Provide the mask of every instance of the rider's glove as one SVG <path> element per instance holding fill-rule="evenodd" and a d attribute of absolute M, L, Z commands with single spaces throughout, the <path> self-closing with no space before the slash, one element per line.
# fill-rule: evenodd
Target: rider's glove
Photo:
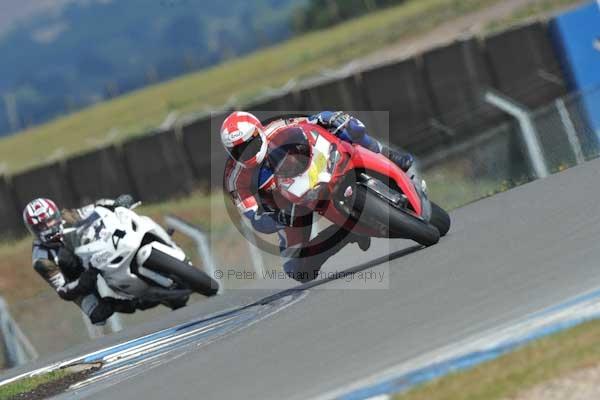
<path fill-rule="evenodd" d="M 81 260 L 70 250 L 63 246 L 59 249 L 56 260 L 59 267 L 62 272 L 68 280 L 74 280 L 83 272 Z"/>
<path fill-rule="evenodd" d="M 300 207 L 296 207 L 295 203 L 284 209 L 280 210 L 275 213 L 278 224 L 286 227 L 303 228 L 312 225 L 313 221 L 312 214 L 313 216 L 313 210 L 308 209 Z"/>
<path fill-rule="evenodd" d="M 95 202 L 95 206 L 101 206 L 113 210 L 118 207 L 130 208 L 134 204 L 134 200 L 132 196 L 128 194 L 123 194 L 114 199 L 101 199 Z"/>
<path fill-rule="evenodd" d="M 332 114 L 327 123 L 330 128 L 334 128 L 334 134 L 341 130 L 345 129 L 352 117 L 348 114 L 340 111 Z"/>
<path fill-rule="evenodd" d="M 71 282 L 61 286 L 57 290 L 58 295 L 64 300 L 71 301 L 82 295 L 91 293 L 95 290 L 97 281 L 98 270 L 91 268 L 82 272 L 77 280 Z"/>
<path fill-rule="evenodd" d="M 292 227 L 294 222 L 293 209 L 293 208 L 290 210 L 280 210 L 275 213 L 276 220 L 278 224 L 287 227 Z"/>
<path fill-rule="evenodd" d="M 294 204 L 290 204 L 289 206 L 276 212 L 276 219 L 279 224 L 288 227 L 298 226 L 299 222 L 298 218 L 303 218 L 297 215 L 297 206 Z"/>
<path fill-rule="evenodd" d="M 339 111 L 337 112 L 324 112 L 317 114 L 312 122 L 316 123 L 324 127 L 329 130 L 334 130 L 334 133 L 345 128 L 351 119 L 350 115 L 343 112 Z"/>

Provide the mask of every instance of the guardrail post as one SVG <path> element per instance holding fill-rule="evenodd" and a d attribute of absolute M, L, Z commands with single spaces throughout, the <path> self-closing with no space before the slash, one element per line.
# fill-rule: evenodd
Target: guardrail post
<path fill-rule="evenodd" d="M 28 361 L 38 357 L 38 353 L 28 339 L 21 330 L 10 314 L 7 306 L 4 300 L 0 296 L 0 332 L 6 357 L 6 363 L 9 368 L 21 365 Z"/>
<path fill-rule="evenodd" d="M 526 108 L 509 98 L 491 91 L 488 91 L 485 95 L 485 101 L 516 118 L 519 123 L 522 136 L 526 145 L 528 157 L 538 178 L 546 178 L 549 174 L 540 142 L 529 112 Z"/>
<path fill-rule="evenodd" d="M 220 281 L 216 276 L 215 271 L 215 263 L 211 252 L 207 234 L 200 228 L 173 216 L 166 216 L 165 221 L 168 226 L 191 238 L 196 244 L 198 253 L 202 259 L 205 272 L 214 279 L 219 280 L 219 293 L 223 292 L 223 286 Z"/>
<path fill-rule="evenodd" d="M 566 134 L 576 159 L 577 164 L 582 164 L 585 160 L 583 153 L 581 144 L 577 135 L 575 127 L 568 111 L 565 105 L 564 98 L 559 98 L 561 99 L 557 99 L 555 103 L 562 123 L 565 129 Z"/>
<path fill-rule="evenodd" d="M 117 312 L 109 318 L 107 322 L 112 333 L 115 333 L 120 331 L 124 328 L 123 327 L 122 321 L 120 316 Z"/>
<path fill-rule="evenodd" d="M 106 326 L 96 325 L 92 324 L 87 315 L 82 311 L 82 318 L 90 339 L 96 339 L 104 336 L 106 331 L 105 326 L 109 329 L 111 333 L 115 333 L 121 331 L 123 328 L 121 317 L 117 313 L 113 314 L 110 318 L 106 320 Z"/>
<path fill-rule="evenodd" d="M 104 332 L 102 327 L 97 325 L 92 324 L 88 316 L 82 311 L 81 313 L 84 324 L 88 333 L 89 338 L 93 340 L 101 337 L 104 336 Z"/>
<path fill-rule="evenodd" d="M 244 235 L 247 241 L 253 267 L 256 274 L 257 279 L 262 279 L 264 276 L 264 262 L 262 254 L 256 244 L 255 237 L 255 233 L 244 221 L 240 221 L 240 225 L 244 231 L 245 235 Z"/>

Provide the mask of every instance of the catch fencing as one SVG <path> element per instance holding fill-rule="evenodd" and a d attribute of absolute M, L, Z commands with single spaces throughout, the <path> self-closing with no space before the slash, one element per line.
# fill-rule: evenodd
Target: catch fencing
<path fill-rule="evenodd" d="M 422 159 L 421 163 L 433 198 L 448 207 L 455 207 L 533 180 L 539 177 L 531 157 L 520 125 L 516 120 L 504 123 L 479 135 L 473 140 L 449 147 L 442 151 Z M 539 157 L 545 168 L 550 174 L 555 173 L 600 156 L 600 147 L 597 139 L 600 134 L 591 123 L 588 104 L 591 100 L 600 101 L 600 87 L 585 92 L 577 93 L 556 99 L 548 105 L 526 113 L 539 144 Z M 600 114 L 600 109 L 592 110 Z"/>

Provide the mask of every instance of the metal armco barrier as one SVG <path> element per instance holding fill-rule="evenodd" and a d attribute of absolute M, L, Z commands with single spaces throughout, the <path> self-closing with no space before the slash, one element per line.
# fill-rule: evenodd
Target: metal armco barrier
<path fill-rule="evenodd" d="M 164 218 L 168 226 L 191 238 L 195 243 L 197 247 L 197 251 L 202 260 L 204 268 L 204 272 L 214 279 L 219 281 L 219 293 L 223 292 L 223 286 L 219 279 L 215 273 L 216 265 L 210 248 L 210 244 L 208 238 L 208 234 L 201 229 L 178 218 L 173 216 L 168 216 Z"/>
<path fill-rule="evenodd" d="M 485 96 L 486 101 L 511 115 L 518 120 L 521 130 L 529 159 L 538 178 L 543 178 L 548 177 L 549 173 L 543 151 L 529 111 L 510 99 L 506 97 L 490 91 Z"/>
<path fill-rule="evenodd" d="M 123 327 L 122 321 L 120 315 L 117 313 L 113 314 L 106 322 L 104 326 L 92 324 L 88 316 L 83 312 L 81 312 L 83 322 L 86 328 L 89 338 L 93 340 L 102 337 L 107 333 L 115 333 L 121 331 Z"/>
<path fill-rule="evenodd" d="M 3 346 L 6 359 L 6 366 L 10 368 L 21 365 L 38 357 L 37 351 L 26 337 L 10 314 L 5 301 L 0 296 L 0 337 Z"/>
<path fill-rule="evenodd" d="M 558 111 L 567 136 L 569 142 L 575 156 L 576 162 L 578 164 L 584 163 L 585 159 L 583 153 L 582 145 L 577 133 L 575 126 L 571 117 L 566 107 L 564 99 L 561 98 L 556 100 L 555 104 Z"/>

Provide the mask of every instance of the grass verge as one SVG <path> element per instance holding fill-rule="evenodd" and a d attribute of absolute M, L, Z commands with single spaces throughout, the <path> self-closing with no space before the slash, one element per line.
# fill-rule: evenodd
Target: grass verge
<path fill-rule="evenodd" d="M 159 124 L 169 112 L 176 110 L 182 112 L 195 111 L 213 108 L 226 102 L 231 95 L 235 93 L 238 103 L 244 103 L 268 87 L 279 86 L 291 79 L 313 75 L 326 68 L 334 67 L 377 50 L 403 38 L 416 37 L 450 20 L 500 2 L 502 0 L 408 0 L 402 5 L 379 11 L 347 22 L 332 28 L 307 34 L 281 44 L 223 64 L 133 92 L 6 138 L 0 140 L 0 161 L 6 172 L 14 173 L 53 159 L 81 152 L 111 142 L 119 142 L 131 136 L 142 134 Z M 562 4 L 568 2 L 574 3 L 578 0 L 551 0 Z"/>
<path fill-rule="evenodd" d="M 33 377 L 21 379 L 3 386 L 0 386 L 0 400 L 9 400 L 17 398 L 22 398 L 25 393 L 33 391 L 41 385 L 56 381 L 66 377 L 71 374 L 65 370 L 56 370 L 48 373 Z"/>
<path fill-rule="evenodd" d="M 34 400 L 47 398 L 58 394 L 64 391 L 71 385 L 81 380 L 98 369 L 100 365 L 85 365 L 61 369 L 32 377 L 24 378 L 0 387 L 0 400 Z"/>
<path fill-rule="evenodd" d="M 510 398 L 527 389 L 562 376 L 571 372 L 597 365 L 600 361 L 600 321 L 591 321 L 557 334 L 536 341 L 504 356 L 466 371 L 455 373 L 415 388 L 403 394 L 395 395 L 394 400 L 496 400 Z"/>

